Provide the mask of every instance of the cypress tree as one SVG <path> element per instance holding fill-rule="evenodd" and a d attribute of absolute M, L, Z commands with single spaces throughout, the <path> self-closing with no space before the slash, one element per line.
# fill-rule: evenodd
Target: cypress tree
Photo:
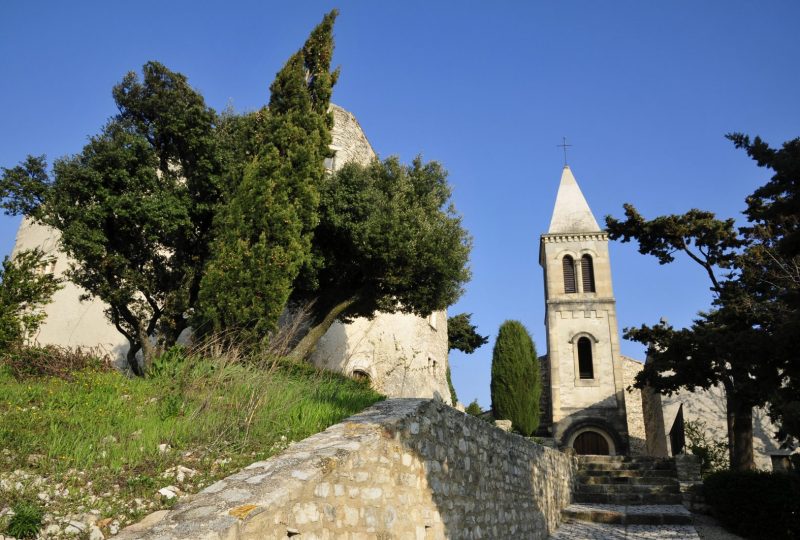
<path fill-rule="evenodd" d="M 328 112 L 331 94 L 339 71 L 329 72 L 333 48 L 333 25 L 337 14 L 335 10 L 325 16 L 301 49 L 290 58 L 272 83 L 269 107 L 258 116 L 264 124 L 258 131 L 264 134 L 255 159 L 244 167 L 243 174 L 225 206 L 215 219 L 216 236 L 212 248 L 214 255 L 201 282 L 199 325 L 201 331 L 237 330 L 247 337 L 259 339 L 274 328 L 292 290 L 292 284 L 303 265 L 309 262 L 312 233 L 318 222 L 319 188 L 325 173 L 324 159 L 330 156 L 332 117 Z"/>
<path fill-rule="evenodd" d="M 511 419 L 514 430 L 526 436 L 531 436 L 539 426 L 541 385 L 539 365 L 535 346 L 526 328 L 518 321 L 508 320 L 501 325 L 493 352 L 491 375 L 491 395 L 493 416 L 497 419 Z"/>

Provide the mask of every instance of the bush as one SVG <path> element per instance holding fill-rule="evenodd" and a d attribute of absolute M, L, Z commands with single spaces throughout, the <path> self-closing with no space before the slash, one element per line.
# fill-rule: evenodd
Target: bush
<path fill-rule="evenodd" d="M 776 473 L 760 471 L 720 471 L 710 475 L 704 480 L 706 498 L 716 517 L 725 528 L 744 537 L 753 539 L 792 540 L 800 539 L 800 475 L 793 473 Z"/>
<path fill-rule="evenodd" d="M 480 416 L 483 412 L 476 398 L 465 408 L 465 412 L 470 415 L 475 416 Z"/>
<path fill-rule="evenodd" d="M 43 347 L 32 347 L 18 346 L 0 354 L 0 366 L 4 366 L 16 380 L 21 380 L 40 377 L 54 377 L 66 380 L 72 380 L 74 373 L 86 370 L 106 371 L 111 369 L 111 362 L 107 357 L 77 348 L 71 348 L 48 345 Z"/>
<path fill-rule="evenodd" d="M 45 318 L 43 306 L 47 304 L 52 296 L 61 286 L 61 282 L 45 269 L 56 260 L 52 257 L 47 257 L 40 249 L 20 251 L 13 260 L 6 256 L 0 265 L 0 351 L 5 351 L 12 347 L 22 345 L 26 338 L 34 334 Z"/>
<path fill-rule="evenodd" d="M 729 469 L 729 456 L 727 440 L 713 440 L 711 436 L 706 422 L 699 420 L 694 421 L 686 421 L 684 427 L 689 451 L 700 458 L 701 466 L 701 472 L 704 477 L 715 472 Z"/>
<path fill-rule="evenodd" d="M 497 419 L 511 419 L 514 430 L 525 436 L 531 436 L 539 426 L 540 418 L 540 409 L 541 381 L 537 356 L 535 346 L 526 328 L 519 321 L 505 321 L 500 328 L 493 352 L 490 386 L 493 416 Z"/>
<path fill-rule="evenodd" d="M 10 520 L 7 528 L 6 533 L 13 537 L 22 539 L 35 538 L 41 527 L 44 512 L 39 506 L 28 502 L 19 502 L 13 506 L 14 515 Z"/>

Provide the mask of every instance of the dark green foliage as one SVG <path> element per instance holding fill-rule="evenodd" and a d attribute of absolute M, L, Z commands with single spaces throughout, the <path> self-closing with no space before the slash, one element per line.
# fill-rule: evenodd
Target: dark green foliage
<path fill-rule="evenodd" d="M 254 158 L 241 169 L 242 178 L 215 220 L 216 237 L 212 245 L 213 257 L 202 280 L 199 315 L 195 321 L 202 332 L 236 330 L 238 335 L 257 341 L 273 330 L 291 292 L 293 283 L 303 265 L 309 262 L 312 234 L 318 222 L 319 188 L 324 176 L 324 159 L 330 156 L 332 118 L 328 111 L 330 97 L 338 72 L 329 72 L 333 48 L 333 24 L 337 14 L 334 10 L 314 29 L 304 47 L 290 58 L 272 84 L 269 108 L 255 114 L 256 125 L 247 125 L 247 119 L 231 126 L 232 139 L 255 140 L 253 150 Z M 238 149 L 227 153 L 235 165 Z"/>
<path fill-rule="evenodd" d="M 2 181 L 0 181 L 0 199 L 3 203 L 4 213 L 8 215 L 34 215 L 41 205 L 50 187 L 51 182 L 47 171 L 45 155 L 35 156 L 29 155 L 21 164 L 10 169 L 2 167 Z"/>
<path fill-rule="evenodd" d="M 462 313 L 448 318 L 448 344 L 449 350 L 459 350 L 469 355 L 488 342 L 488 336 L 483 336 L 477 333 L 477 327 L 471 323 L 471 313 Z"/>
<path fill-rule="evenodd" d="M 449 200 L 451 192 L 446 180 L 447 172 L 436 162 L 423 163 L 419 156 L 409 165 L 403 165 L 393 157 L 381 162 L 376 160 L 366 166 L 351 163 L 324 179 L 321 192 L 320 221 L 314 236 L 314 265 L 303 274 L 294 295 L 297 300 L 314 300 L 313 311 L 315 327 L 298 346 L 296 354 L 303 357 L 311 352 L 322 332 L 338 317 L 346 320 L 358 316 L 372 317 L 376 311 L 413 313 L 424 316 L 454 303 L 462 292 L 462 286 L 470 278 L 467 264 L 470 247 L 470 238 Z"/>
<path fill-rule="evenodd" d="M 214 208 L 220 198 L 220 171 L 214 139 L 215 113 L 203 103 L 203 98 L 188 85 L 185 77 L 154 61 L 144 65 L 142 81 L 131 72 L 112 91 L 120 112 L 76 155 L 55 161 L 52 184 L 47 177 L 44 158 L 30 158 L 20 167 L 4 171 L 1 190 L 7 211 L 24 212 L 61 232 L 61 248 L 79 263 L 68 272 L 68 278 L 108 304 L 107 316 L 130 343 L 128 362 L 134 372 L 142 375 L 144 368 L 136 359 L 137 351 L 143 350 L 145 365 L 153 356 L 148 336 L 157 335 L 162 343 L 172 343 L 189 322 L 185 315 L 196 300 L 200 276 L 207 257 Z"/>
<path fill-rule="evenodd" d="M 704 481 L 704 488 L 707 502 L 712 508 L 715 516 L 725 528 L 745 538 L 779 540 L 795 540 L 800 538 L 800 476 L 796 473 L 775 473 L 760 471 L 721 471 L 708 476 Z"/>
<path fill-rule="evenodd" d="M 742 231 L 750 243 L 743 257 L 742 281 L 752 293 L 759 310 L 760 324 L 777 345 L 773 350 L 773 362 L 782 362 L 785 380 L 770 399 L 770 415 L 780 428 L 778 435 L 787 446 L 796 445 L 800 439 L 800 363 L 796 338 L 800 333 L 800 137 L 786 142 L 779 148 L 773 149 L 757 136 L 751 143 L 749 136 L 737 133 L 726 136 L 739 148 L 743 148 L 758 166 L 770 169 L 774 174 L 767 183 L 746 198 L 747 208 L 745 212 L 751 224 Z"/>
<path fill-rule="evenodd" d="M 53 258 L 46 257 L 39 249 L 20 251 L 13 260 L 5 256 L 0 269 L 0 354 L 7 352 L 10 348 L 20 346 L 26 337 L 34 333 L 46 316 L 41 308 L 47 304 L 54 293 L 61 287 L 60 281 L 47 271 L 47 267 L 54 262 Z"/>
<path fill-rule="evenodd" d="M 696 210 L 646 221 L 631 205 L 625 204 L 625 221 L 606 217 L 610 239 L 637 240 L 641 253 L 654 255 L 662 264 L 672 262 L 676 253 L 682 253 L 698 264 L 708 276 L 714 296 L 712 309 L 699 315 L 689 329 L 675 329 L 666 324 L 625 329 L 625 337 L 648 345 L 648 362 L 637 377 L 637 386 L 648 385 L 667 393 L 683 388 L 692 389 L 721 384 L 726 392 L 732 467 L 739 470 L 752 468 L 752 408 L 772 402 L 770 413 L 782 426 L 782 436 L 789 442 L 799 434 L 800 361 L 797 356 L 796 336 L 800 333 L 800 301 L 800 260 L 793 239 L 800 221 L 796 210 L 800 172 L 800 140 L 790 141 L 780 150 L 772 150 L 758 139 L 751 145 L 747 136 L 737 134 L 728 136 L 762 165 L 772 168 L 776 173 L 773 179 L 747 199 L 750 226 L 737 230 L 732 219 L 718 221 L 712 213 Z"/>
<path fill-rule="evenodd" d="M 35 538 L 42 526 L 42 522 L 44 514 L 44 510 L 36 504 L 23 501 L 16 504 L 11 508 L 15 514 L 11 517 L 5 533 L 15 538 L 23 539 Z"/>
<path fill-rule="evenodd" d="M 531 436 L 539 426 L 540 414 L 541 379 L 535 346 L 527 330 L 520 322 L 509 320 L 501 325 L 493 351 L 491 377 L 492 414 L 497 419 L 510 419 L 514 429 L 525 436 Z"/>
<path fill-rule="evenodd" d="M 478 417 L 483 413 L 482 409 L 478 403 L 477 399 L 475 399 L 465 408 L 465 412 L 470 415 Z"/>

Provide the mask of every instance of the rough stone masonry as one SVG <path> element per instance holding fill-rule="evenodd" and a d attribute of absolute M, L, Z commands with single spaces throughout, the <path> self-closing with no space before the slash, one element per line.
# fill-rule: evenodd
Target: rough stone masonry
<path fill-rule="evenodd" d="M 537 444 L 518 435 L 506 433 L 492 425 L 434 400 L 392 399 L 377 404 L 343 422 L 298 443 L 279 456 L 250 465 L 242 471 L 212 485 L 169 511 L 161 511 L 124 530 L 118 538 L 126 540 L 140 538 L 151 540 L 204 539 L 274 539 L 298 536 L 303 539 L 340 539 L 521 538 L 544 539 L 559 525 L 561 509 L 568 505 L 577 467 L 576 458 Z"/>

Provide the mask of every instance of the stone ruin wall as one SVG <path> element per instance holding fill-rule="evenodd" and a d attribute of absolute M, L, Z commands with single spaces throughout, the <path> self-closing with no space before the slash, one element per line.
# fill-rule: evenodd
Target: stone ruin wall
<path fill-rule="evenodd" d="M 446 311 L 439 311 L 426 318 L 402 314 L 378 314 L 371 320 L 361 318 L 348 325 L 336 323 L 323 338 L 312 360 L 315 365 L 351 375 L 356 371 L 369 375 L 376 389 L 392 397 L 432 397 L 451 403 L 446 377 L 448 359 Z M 99 300 L 79 301 L 84 290 L 67 281 L 44 309 L 47 317 L 34 338 L 36 343 L 95 349 L 116 359 L 121 366 L 128 348 L 127 341 L 107 320 L 104 314 L 105 304 Z M 337 170 L 349 160 L 367 164 L 376 155 L 354 115 L 340 107 L 333 105 L 334 125 L 332 132 L 332 146 L 337 155 L 325 165 Z M 37 224 L 26 217 L 19 228 L 13 252 L 39 247 L 47 254 L 57 256 L 54 274 L 60 278 L 71 263 L 67 256 L 58 250 L 58 232 Z"/>
<path fill-rule="evenodd" d="M 657 457 L 668 457 L 672 455 L 669 440 L 669 434 L 681 404 L 685 421 L 699 421 L 705 423 L 706 434 L 712 441 L 727 441 L 726 401 L 723 388 L 716 386 L 706 390 L 698 389 L 692 392 L 684 391 L 674 393 L 670 396 L 660 394 L 651 389 L 627 391 L 633 383 L 637 374 L 645 365 L 633 359 L 622 356 L 630 446 L 631 455 L 649 455 Z M 754 438 L 754 457 L 756 468 L 764 470 L 772 470 L 772 462 L 771 455 L 786 455 L 790 452 L 781 448 L 773 436 L 777 429 L 771 422 L 764 408 L 757 408 L 753 410 Z"/>
<path fill-rule="evenodd" d="M 369 539 L 518 538 L 544 539 L 560 524 L 560 510 L 569 504 L 577 466 L 575 458 L 500 429 L 433 400 L 393 399 L 381 403 L 295 445 L 280 455 L 251 465 L 244 470 L 214 484 L 168 511 L 158 512 L 121 532 L 119 540 L 272 539 L 295 537 L 306 539 Z"/>
<path fill-rule="evenodd" d="M 626 411 L 629 441 L 629 455 L 640 456 L 648 455 L 646 440 L 645 420 L 643 406 L 642 391 L 631 387 L 633 386 L 637 373 L 643 369 L 643 364 L 629 357 L 621 356 L 624 395 Z"/>

